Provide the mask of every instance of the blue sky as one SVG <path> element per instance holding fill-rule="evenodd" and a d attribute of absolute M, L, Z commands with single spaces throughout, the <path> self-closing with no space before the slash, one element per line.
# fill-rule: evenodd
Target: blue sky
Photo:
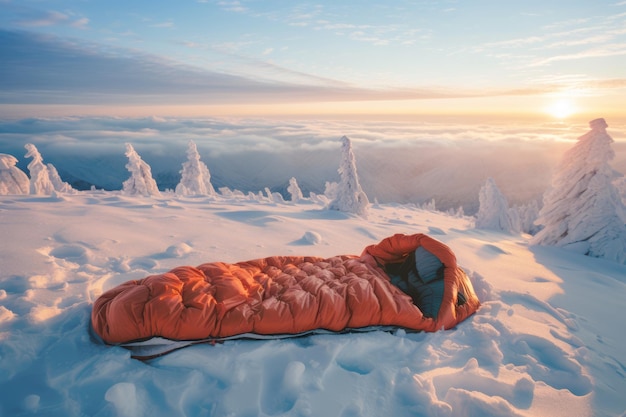
<path fill-rule="evenodd" d="M 153 114 L 247 114 L 273 114 L 337 112 L 379 114 L 548 113 L 557 118 L 577 113 L 620 114 L 626 103 L 626 1 L 496 1 L 319 1 L 315 2 L 182 0 L 178 1 L 0 0 L 0 118 L 80 111 L 112 115 L 117 111 Z"/>

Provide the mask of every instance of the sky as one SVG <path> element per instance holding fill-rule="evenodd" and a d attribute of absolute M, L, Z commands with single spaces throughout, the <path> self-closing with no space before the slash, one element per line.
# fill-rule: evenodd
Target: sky
<path fill-rule="evenodd" d="M 622 117 L 626 99 L 626 0 L 577 1 L 551 0 L 515 2 L 494 0 L 462 1 L 327 1 L 303 2 L 256 0 L 107 1 L 79 0 L 0 0 L 0 118 L 78 115 L 146 116 L 151 115 L 200 116 L 214 115 L 376 115 L 380 116 L 447 115 L 482 115 L 554 118 Z"/>

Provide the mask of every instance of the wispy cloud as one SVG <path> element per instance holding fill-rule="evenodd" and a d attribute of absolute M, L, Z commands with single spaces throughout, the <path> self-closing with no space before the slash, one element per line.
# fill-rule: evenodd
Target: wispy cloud
<path fill-rule="evenodd" d="M 218 1 L 217 4 L 219 6 L 223 9 L 227 11 L 235 12 L 240 13 L 247 12 L 248 8 L 242 5 L 240 1 L 234 0 L 230 1 Z"/>
<path fill-rule="evenodd" d="M 32 27 L 40 27 L 60 25 L 65 25 L 83 29 L 87 27 L 89 19 L 82 17 L 77 18 L 57 11 L 35 12 L 34 11 L 29 13 L 29 15 L 17 21 L 16 25 L 29 28 Z"/>
<path fill-rule="evenodd" d="M 626 55 L 626 43 L 621 43 L 617 44 L 610 44 L 570 54 L 562 54 L 549 57 L 548 58 L 538 59 L 529 64 L 530 67 L 538 67 L 548 65 L 555 62 L 562 61 L 567 61 L 587 59 L 622 55 Z"/>
<path fill-rule="evenodd" d="M 4 64 L 0 68 L 0 101 L 7 103 L 59 103 L 118 102 L 139 103 L 166 101 L 170 103 L 212 103 L 265 100 L 269 102 L 292 100 L 296 97 L 306 100 L 331 100 L 374 97 L 381 93 L 351 87 L 322 78 L 290 72 L 309 82 L 298 84 L 274 81 L 270 82 L 210 71 L 131 50 L 105 48 L 92 44 L 79 43 L 27 32 L 0 31 L 0 59 Z M 289 72 L 270 63 L 259 62 L 259 67 L 265 67 L 275 71 Z"/>

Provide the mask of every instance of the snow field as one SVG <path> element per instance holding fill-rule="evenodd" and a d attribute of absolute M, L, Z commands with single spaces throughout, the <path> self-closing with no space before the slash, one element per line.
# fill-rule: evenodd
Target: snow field
<path fill-rule="evenodd" d="M 585 257 L 556 248 L 528 247 L 528 237 L 475 229 L 471 218 L 455 217 L 410 206 L 376 204 L 370 207 L 368 220 L 313 204 L 281 204 L 244 198 L 162 196 L 150 198 L 128 196 L 120 193 L 91 191 L 50 196 L 3 196 L 0 200 L 0 222 L 3 232 L 0 254 L 0 382 L 0 415 L 105 416 L 381 416 L 540 416 L 621 416 L 626 408 L 622 393 L 626 391 L 623 348 L 626 336 L 620 331 L 620 310 L 626 283 L 626 267 L 612 262 Z M 360 253 L 365 246 L 397 233 L 428 233 L 450 245 L 469 274 L 483 303 L 478 313 L 454 329 L 430 334 L 403 331 L 311 336 L 282 340 L 230 342 L 192 346 L 144 363 L 130 358 L 128 350 L 97 344 L 87 332 L 92 303 L 99 294 L 127 280 L 137 279 L 181 265 L 220 260 L 231 262 L 278 254 L 308 254 L 322 256 Z"/>

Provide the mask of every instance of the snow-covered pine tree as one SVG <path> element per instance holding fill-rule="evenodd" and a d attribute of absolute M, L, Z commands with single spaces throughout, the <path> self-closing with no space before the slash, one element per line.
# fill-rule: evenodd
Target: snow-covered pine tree
<path fill-rule="evenodd" d="M 519 231 L 519 219 L 514 217 L 516 212 L 509 209 L 508 201 L 498 188 L 493 178 L 488 178 L 485 183 L 481 188 L 479 192 L 479 209 L 474 226 L 478 229 L 486 229 L 502 231 L 509 233 Z"/>
<path fill-rule="evenodd" d="M 28 176 L 20 169 L 16 165 L 18 161 L 14 156 L 0 153 L 0 195 L 12 195 L 27 194 L 29 193 L 30 183 Z"/>
<path fill-rule="evenodd" d="M 304 197 L 295 177 L 292 177 L 289 181 L 289 185 L 286 190 L 290 193 L 292 202 L 297 203 L 301 201 Z"/>
<path fill-rule="evenodd" d="M 131 175 L 127 180 L 123 182 L 123 192 L 132 195 L 155 196 L 161 196 L 156 183 L 156 182 L 152 177 L 150 166 L 144 161 L 140 157 L 131 144 L 127 143 L 125 156 L 126 155 L 129 161 L 126 166 Z"/>
<path fill-rule="evenodd" d="M 541 245 L 552 245 L 566 248 L 594 257 L 605 258 L 626 264 L 626 218 L 625 209 L 617 190 L 613 184 L 615 173 L 609 163 L 615 155 L 611 145 L 613 140 L 605 130 L 608 126 L 603 118 L 593 120 L 589 123 L 591 131 L 580 137 L 575 145 L 565 153 L 552 179 L 552 186 L 544 195 L 544 203 L 536 223 L 545 227 L 534 236 L 531 243 Z"/>
<path fill-rule="evenodd" d="M 30 194 L 39 195 L 51 195 L 55 190 L 54 186 L 50 180 L 49 173 L 47 166 L 43 163 L 43 159 L 41 155 L 34 144 L 28 143 L 24 146 L 27 150 L 25 157 L 29 157 L 33 159 L 28 165 L 30 176 Z"/>
<path fill-rule="evenodd" d="M 175 190 L 175 194 L 186 196 L 211 195 L 215 195 L 216 193 L 214 188 L 210 181 L 211 176 L 208 167 L 201 160 L 196 145 L 193 141 L 189 141 L 188 145 L 187 154 L 188 160 L 182 164 L 181 179 Z"/>
<path fill-rule="evenodd" d="M 352 149 L 351 140 L 346 136 L 342 136 L 342 153 L 340 165 L 338 171 L 340 175 L 340 181 L 337 188 L 337 195 L 329 204 L 328 209 L 357 214 L 364 217 L 367 217 L 369 201 L 365 193 L 361 188 L 358 177 L 355 159 Z"/>

